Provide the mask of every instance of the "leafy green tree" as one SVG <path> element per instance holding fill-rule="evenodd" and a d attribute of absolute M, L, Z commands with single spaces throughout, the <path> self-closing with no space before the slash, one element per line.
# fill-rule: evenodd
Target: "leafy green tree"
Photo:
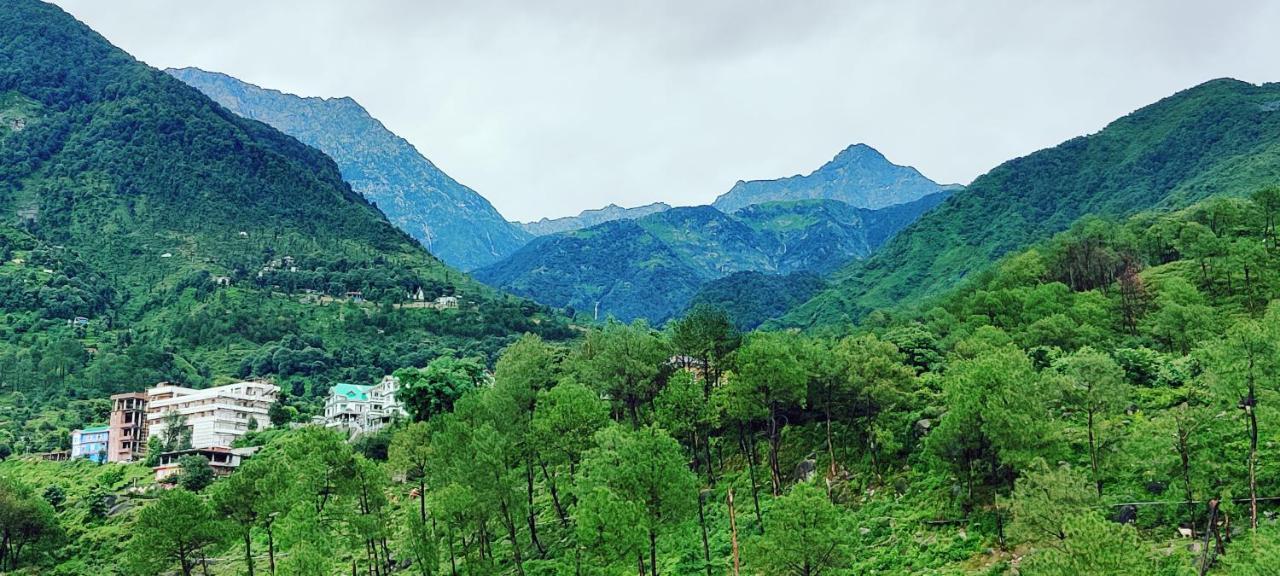
<path fill-rule="evenodd" d="M 268 417 L 272 425 L 276 427 L 283 427 L 293 420 L 293 416 L 290 412 L 282 399 L 278 399 L 272 403 L 268 410 Z"/>
<path fill-rule="evenodd" d="M 917 322 L 888 329 L 883 335 L 883 339 L 894 344 L 907 358 L 908 363 L 918 371 L 933 371 L 945 362 L 936 335 Z"/>
<path fill-rule="evenodd" d="M 419 576 L 434 576 L 440 563 L 437 539 L 429 524 L 418 516 L 409 515 L 408 528 L 404 533 L 403 540 L 403 546 L 408 552 L 413 564 L 418 570 Z"/>
<path fill-rule="evenodd" d="M 243 544 L 247 576 L 255 575 L 255 567 L 253 551 L 253 530 L 263 519 L 264 501 L 271 497 L 264 493 L 267 461 L 250 458 L 230 476 L 212 486 L 210 504 L 216 517 L 222 518 L 235 525 L 239 531 Z M 274 573 L 274 564 L 271 568 Z"/>
<path fill-rule="evenodd" d="M 713 482 L 709 444 L 713 415 L 710 403 L 704 395 L 702 387 L 695 381 L 692 373 L 687 370 L 681 370 L 671 376 L 667 384 L 654 401 L 656 422 L 673 436 L 685 442 L 694 458 L 696 468 L 705 468 L 709 484 Z"/>
<path fill-rule="evenodd" d="M 1231 546 L 1227 554 L 1221 557 L 1222 569 L 1221 573 L 1231 576 L 1249 576 L 1274 574 L 1277 566 L 1280 566 L 1280 531 L 1273 525 L 1261 527 L 1257 530 L 1245 535 Z"/>
<path fill-rule="evenodd" d="M 526 499 L 521 488 L 525 483 L 525 455 L 515 437 L 510 432 L 513 428 L 511 422 L 498 422 L 513 412 L 509 396 L 493 394 L 491 389 L 467 395 L 459 401 L 453 414 L 444 416 L 437 432 L 432 436 L 432 444 L 441 458 L 438 473 L 443 477 L 435 483 L 440 489 L 449 493 L 454 503 L 466 502 L 470 508 L 466 515 L 475 522 L 482 554 L 487 548 L 492 559 L 489 524 L 495 520 L 504 531 L 510 547 L 511 559 L 518 574 L 524 575 L 525 547 L 520 537 L 521 523 L 526 516 Z"/>
<path fill-rule="evenodd" d="M 159 457 L 165 450 L 165 439 L 158 435 L 149 435 L 147 442 L 147 446 L 144 459 L 144 465 L 150 467 L 154 467 L 159 464 Z"/>
<path fill-rule="evenodd" d="M 1241 321 L 1228 330 L 1227 338 L 1208 348 L 1206 361 L 1207 369 L 1204 375 L 1223 404 L 1237 407 L 1243 415 L 1248 441 L 1248 476 L 1251 527 L 1257 529 L 1257 474 L 1260 432 L 1258 410 L 1262 391 L 1272 392 L 1271 388 L 1280 372 L 1280 361 L 1277 357 L 1276 339 L 1280 336 L 1280 305 L 1274 305 L 1266 317 L 1265 323 L 1249 320 Z"/>
<path fill-rule="evenodd" d="M 139 513 L 131 531 L 132 536 L 128 544 L 128 562 L 136 572 L 143 574 L 160 574 L 166 572 L 176 562 L 183 576 L 192 576 L 198 563 L 202 562 L 208 549 L 220 541 L 224 531 L 214 517 L 208 505 L 199 496 L 180 488 L 166 491 L 154 502 L 144 507 Z"/>
<path fill-rule="evenodd" d="M 16 571 L 22 566 L 24 558 L 31 559 L 31 551 L 49 547 L 60 539 L 62 532 L 55 516 L 54 508 L 25 484 L 6 476 L 0 476 L 0 571 Z"/>
<path fill-rule="evenodd" d="M 550 389 L 539 392 L 539 397 L 532 424 L 532 440 L 534 445 L 539 446 L 538 458 L 544 479 L 551 493 L 553 503 L 563 524 L 568 524 L 568 506 L 561 494 L 560 470 L 564 469 L 570 479 L 575 475 L 583 454 L 594 445 L 594 435 L 609 423 L 609 407 L 594 390 L 570 380 L 564 380 Z"/>
<path fill-rule="evenodd" d="M 398 430 L 392 438 L 389 450 L 389 460 L 394 469 L 405 474 L 406 479 L 417 484 L 419 515 L 420 524 L 425 524 L 427 520 L 427 482 L 434 455 L 431 442 L 431 431 L 426 422 L 413 422 Z"/>
<path fill-rule="evenodd" d="M 359 507 L 363 482 L 360 468 L 362 460 L 340 432 L 308 425 L 271 439 L 246 465 L 260 466 L 255 484 L 260 492 L 256 502 L 258 525 L 267 534 L 269 559 L 274 567 L 276 557 L 281 556 L 280 571 L 291 573 L 328 573 L 341 558 L 332 552 L 349 543 L 363 543 L 362 539 L 353 539 L 351 534 L 364 535 L 357 523 L 363 521 Z"/>
<path fill-rule="evenodd" d="M 397 393 L 397 400 L 401 401 L 416 421 L 426 421 L 438 414 L 444 413 L 452 410 L 455 402 L 467 392 L 479 386 L 484 377 L 484 369 L 480 362 L 473 359 L 460 359 L 449 356 L 441 356 L 432 361 L 424 368 L 406 368 L 396 371 L 394 376 L 400 380 L 400 387 Z"/>
<path fill-rule="evenodd" d="M 703 375 L 704 383 L 704 397 L 709 397 L 711 388 L 719 383 L 729 356 L 740 344 L 741 337 L 726 311 L 721 308 L 707 304 L 697 304 L 682 317 L 671 323 L 671 342 L 676 353 L 695 359 Z"/>
<path fill-rule="evenodd" d="M 493 389 L 488 394 L 492 401 L 488 404 L 494 426 L 506 436 L 521 456 L 525 479 L 527 524 L 532 543 L 542 553 L 544 548 L 538 536 L 537 519 L 535 465 L 541 459 L 539 455 L 541 445 L 534 440 L 533 427 L 538 401 L 542 392 L 551 388 L 559 378 L 560 351 L 548 345 L 538 335 L 526 334 L 505 350 L 496 364 Z"/>
<path fill-rule="evenodd" d="M 629 416 L 633 427 L 640 427 L 640 410 L 658 394 L 661 385 L 660 368 L 670 357 L 668 344 L 641 319 L 629 325 L 611 321 L 603 327 L 588 334 L 579 351 L 580 381 L 593 383 L 601 387 L 602 392 L 619 404 L 623 412 Z"/>
<path fill-rule="evenodd" d="M 770 528 L 747 549 L 750 566 L 761 573 L 774 575 L 811 576 L 834 573 L 849 568 L 853 559 L 852 532 L 842 516 L 841 510 L 831 503 L 824 491 L 809 483 L 799 483 L 772 504 L 764 517 Z"/>
<path fill-rule="evenodd" d="M 781 465 L 779 459 L 781 439 L 781 419 L 783 411 L 804 404 L 809 374 L 801 357 L 803 353 L 797 336 L 790 333 L 754 333 L 737 352 L 736 371 L 725 386 L 725 393 L 728 403 L 726 410 L 729 416 L 743 422 L 764 422 L 769 447 L 768 456 L 773 493 L 779 495 L 782 488 Z"/>
<path fill-rule="evenodd" d="M 1012 515 L 1010 534 L 1015 542 L 1036 544 L 1043 543 L 1054 545 L 1067 539 L 1070 520 L 1099 504 L 1099 499 L 1089 485 L 1089 481 L 1086 476 L 1066 465 L 1051 467 L 1042 460 L 1036 460 L 1016 482 L 1009 505 Z"/>
<path fill-rule="evenodd" d="M 357 558 L 363 553 L 368 570 L 376 574 L 383 574 L 390 571 L 394 563 L 388 543 L 390 532 L 390 505 L 386 493 L 389 482 L 381 466 L 376 463 L 356 455 L 352 488 L 348 505 L 352 513 L 345 517 L 348 545 L 359 543 L 361 547 L 352 549 L 352 564 L 354 568 L 358 563 Z"/>
<path fill-rule="evenodd" d="M 1049 445 L 1050 431 L 1046 395 L 1027 355 L 1023 351 L 1000 341 L 1005 337 L 997 331 L 980 333 L 957 347 L 960 355 L 953 359 L 942 381 L 944 397 L 948 409 L 937 428 L 928 436 L 928 445 L 932 453 L 948 464 L 956 475 L 963 479 L 966 487 L 966 508 L 981 501 L 991 502 L 998 491 L 1010 489 L 1019 469 L 1053 448 Z M 984 495 L 978 492 L 989 485 L 993 492 Z"/>
<path fill-rule="evenodd" d="M 1268 186 L 1255 191 L 1251 196 L 1255 210 L 1261 215 L 1262 226 L 1261 237 L 1266 241 L 1270 241 L 1270 247 L 1273 251 L 1277 246 L 1277 221 L 1280 216 L 1280 186 Z"/>
<path fill-rule="evenodd" d="M 896 346 L 873 335 L 846 338 L 834 347 L 834 355 L 841 374 L 834 380 L 834 384 L 814 395 L 825 414 L 828 452 L 834 463 L 835 453 L 832 447 L 831 422 L 832 414 L 857 423 L 856 435 L 866 439 L 866 451 L 871 459 L 872 470 L 879 476 L 884 453 L 893 453 L 901 444 L 896 431 L 902 427 L 891 420 L 899 415 L 912 387 L 914 372 Z M 824 351 L 820 350 L 812 354 L 825 356 Z"/>
<path fill-rule="evenodd" d="M 50 504 L 55 510 L 59 510 L 66 501 L 66 493 L 62 486 L 55 484 L 51 484 L 44 489 L 43 496 L 44 500 Z"/>
<path fill-rule="evenodd" d="M 642 550 L 648 549 L 649 576 L 658 576 L 658 538 L 690 518 L 696 506 L 697 480 L 689 469 L 678 443 L 659 428 L 653 425 L 636 430 L 625 430 L 617 426 L 604 429 L 597 436 L 597 447 L 587 453 L 575 485 L 578 491 L 577 532 L 579 540 L 587 549 L 623 551 L 617 559 L 634 560 L 642 570 L 647 562 Z"/>
<path fill-rule="evenodd" d="M 186 455 L 179 458 L 179 472 L 177 476 L 177 484 L 192 492 L 199 492 L 214 482 L 214 472 L 207 458 L 200 455 Z"/>
<path fill-rule="evenodd" d="M 1064 404 L 1069 410 L 1085 415 L 1090 465 L 1098 497 L 1103 496 L 1102 450 L 1114 441 L 1108 436 L 1110 419 L 1122 411 L 1131 398 L 1132 392 L 1123 371 L 1110 356 L 1089 347 L 1085 347 L 1054 364 Z"/>
<path fill-rule="evenodd" d="M 1104 518 L 1096 510 L 1076 514 L 1065 519 L 1063 526 L 1064 537 L 1054 544 L 1035 551 L 1026 558 L 1019 573 L 1031 576 L 1074 576 L 1084 574 L 1121 574 L 1143 576 L 1156 574 L 1156 567 L 1133 526 L 1116 524 Z"/>
<path fill-rule="evenodd" d="M 160 440 L 157 454 L 191 449 L 192 443 L 192 430 L 187 421 L 186 416 L 175 410 L 170 410 L 161 418 L 164 425 L 164 433 L 158 436 Z"/>
<path fill-rule="evenodd" d="M 1193 285 L 1179 277 L 1173 277 L 1162 280 L 1158 287 L 1155 301 L 1156 311 L 1147 317 L 1150 331 L 1156 339 L 1164 345 L 1166 350 L 1186 355 L 1199 342 L 1214 334 L 1217 321 L 1213 309 L 1206 304 L 1204 297 Z"/>

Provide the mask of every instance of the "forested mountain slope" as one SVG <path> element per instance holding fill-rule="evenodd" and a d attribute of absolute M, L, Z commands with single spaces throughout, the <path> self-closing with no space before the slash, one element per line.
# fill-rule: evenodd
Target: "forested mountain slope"
<path fill-rule="evenodd" d="M 900 233 L 872 258 L 851 263 L 833 276 L 833 286 L 781 319 L 780 326 L 816 326 L 840 324 L 861 318 L 870 310 L 939 293 L 1003 255 L 1064 229 L 1084 214 L 1123 215 L 1155 207 L 1177 207 L 1216 194 L 1244 194 L 1280 176 L 1280 84 L 1255 85 L 1225 78 L 1208 82 L 1164 99 L 1113 122 L 1099 132 L 1001 164 Z"/>
<path fill-rule="evenodd" d="M 913 167 L 896 165 L 886 159 L 880 152 L 865 144 L 857 144 L 848 147 L 823 166 L 809 174 L 771 180 L 739 181 L 727 192 L 718 197 L 711 205 L 727 213 L 732 213 L 747 206 L 769 202 L 814 199 L 837 200 L 858 208 L 876 209 L 909 202 L 954 187 L 945 187 L 930 180 Z"/>
<path fill-rule="evenodd" d="M 522 246 L 532 237 L 502 217 L 486 199 L 443 172 L 402 137 L 398 137 L 351 98 L 302 97 L 262 88 L 223 74 L 193 68 L 170 69 L 166 72 L 194 87 L 234 113 L 267 124 L 325 153 L 336 162 L 344 179 L 367 199 L 377 205 L 390 221 L 420 241 L 426 248 L 449 265 L 468 270 L 496 261 Z"/>
<path fill-rule="evenodd" d="M 0 116 L 12 119 L 0 133 L 0 341 L 0 402 L 20 401 L 25 417 L 8 421 L 29 431 L 0 439 L 41 450 L 67 443 L 66 427 L 91 423 L 103 413 L 75 413 L 64 401 L 136 389 L 164 379 L 196 385 L 251 375 L 277 378 L 292 396 L 303 399 L 319 394 L 336 378 L 367 379 L 438 349 L 471 349 L 491 355 L 516 332 L 565 329 L 539 306 L 496 293 L 442 264 L 342 180 L 338 167 L 326 155 L 260 122 L 240 118 L 180 81 L 140 63 L 56 7 L 33 0 L 11 0 L 0 5 Z M 455 311 L 400 307 L 419 288 L 426 299 L 453 293 L 464 305 Z M 43 414 L 45 405 L 66 411 Z"/>
<path fill-rule="evenodd" d="M 852 258 L 866 257 L 904 226 L 943 200 L 948 192 L 939 192 L 909 203 L 878 210 L 858 209 L 834 200 L 810 200 L 752 205 L 730 216 L 710 206 L 674 208 L 634 220 L 618 220 L 573 232 L 541 237 L 503 261 L 475 271 L 477 278 L 501 289 L 556 307 L 566 307 L 600 320 L 610 315 L 623 320 L 642 318 L 659 323 L 681 312 L 704 283 L 736 272 L 749 271 L 785 274 L 801 271 L 825 273 Z"/>
<path fill-rule="evenodd" d="M 799 272 L 785 275 L 781 274 L 751 271 L 735 272 L 702 285 L 689 302 L 690 308 L 702 305 L 711 306 L 724 311 L 736 327 L 741 330 L 753 330 L 770 320 L 807 301 L 827 287 L 827 282 L 820 276 L 811 272 Z"/>
<path fill-rule="evenodd" d="M 475 366 L 447 356 L 399 373 L 412 391 L 411 420 L 353 444 L 333 430 L 311 425 L 250 435 L 263 448 L 228 478 L 202 481 L 185 466 L 172 489 L 160 489 L 141 466 L 13 458 L 0 464 L 0 523 L 22 521 L 22 556 L 7 559 L 22 574 L 106 575 L 167 572 L 183 561 L 192 573 L 233 576 L 277 562 L 281 574 L 576 574 L 706 574 L 738 564 L 743 575 L 908 574 L 1219 576 L 1271 574 L 1280 545 L 1275 494 L 1280 491 L 1280 393 L 1270 383 L 1280 372 L 1280 250 L 1277 245 L 1280 187 L 1257 190 L 1250 199 L 1216 198 L 1177 212 L 1142 213 L 1124 221 L 1087 217 L 1064 232 L 1019 251 L 923 306 L 879 313 L 856 334 L 837 339 L 795 331 L 738 333 L 721 310 L 700 306 L 659 332 L 644 323 L 595 325 L 567 345 L 525 336 L 504 350 L 489 381 L 478 384 L 467 375 Z"/>

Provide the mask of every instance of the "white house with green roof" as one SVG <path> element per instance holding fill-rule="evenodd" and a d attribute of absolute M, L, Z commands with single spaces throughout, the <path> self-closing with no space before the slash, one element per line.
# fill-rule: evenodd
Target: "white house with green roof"
<path fill-rule="evenodd" d="M 373 432 L 378 430 L 397 419 L 406 417 L 407 413 L 401 403 L 394 396 L 399 387 L 399 380 L 391 376 L 386 376 L 376 385 L 371 386 L 340 383 L 332 387 L 326 402 L 323 422 L 326 427 L 346 430 L 352 434 Z"/>

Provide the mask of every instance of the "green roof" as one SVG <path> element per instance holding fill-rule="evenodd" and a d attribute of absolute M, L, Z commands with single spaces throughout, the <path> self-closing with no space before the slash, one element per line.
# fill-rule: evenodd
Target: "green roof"
<path fill-rule="evenodd" d="M 83 434 L 89 434 L 105 432 L 109 432 L 109 427 L 104 425 L 105 426 L 99 426 L 82 429 L 80 432 Z"/>
<path fill-rule="evenodd" d="M 364 401 L 368 400 L 368 394 L 372 386 L 362 386 L 343 383 L 339 383 L 331 389 L 331 393 L 337 395 L 341 395 L 351 400 L 355 400 Z"/>

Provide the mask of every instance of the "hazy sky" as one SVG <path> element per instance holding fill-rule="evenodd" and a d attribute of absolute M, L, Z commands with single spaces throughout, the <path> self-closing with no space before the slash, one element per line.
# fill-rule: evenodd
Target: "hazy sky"
<path fill-rule="evenodd" d="M 474 1 L 56 0 L 59 4 L 119 46 L 155 67 L 195 66 L 227 73 L 259 85 L 309 96 L 351 96 L 449 174 L 489 198 L 508 219 L 566 215 L 612 202 L 628 206 L 662 200 L 674 204 L 705 204 L 740 179 L 775 178 L 813 170 L 850 143 L 867 142 L 897 163 L 913 165 L 937 181 L 966 183 L 1003 161 L 1102 128 L 1108 121 L 1183 88 L 1225 75 L 1253 82 L 1280 81 L 1280 2 L 1072 1 L 870 1 L 632 0 Z"/>

